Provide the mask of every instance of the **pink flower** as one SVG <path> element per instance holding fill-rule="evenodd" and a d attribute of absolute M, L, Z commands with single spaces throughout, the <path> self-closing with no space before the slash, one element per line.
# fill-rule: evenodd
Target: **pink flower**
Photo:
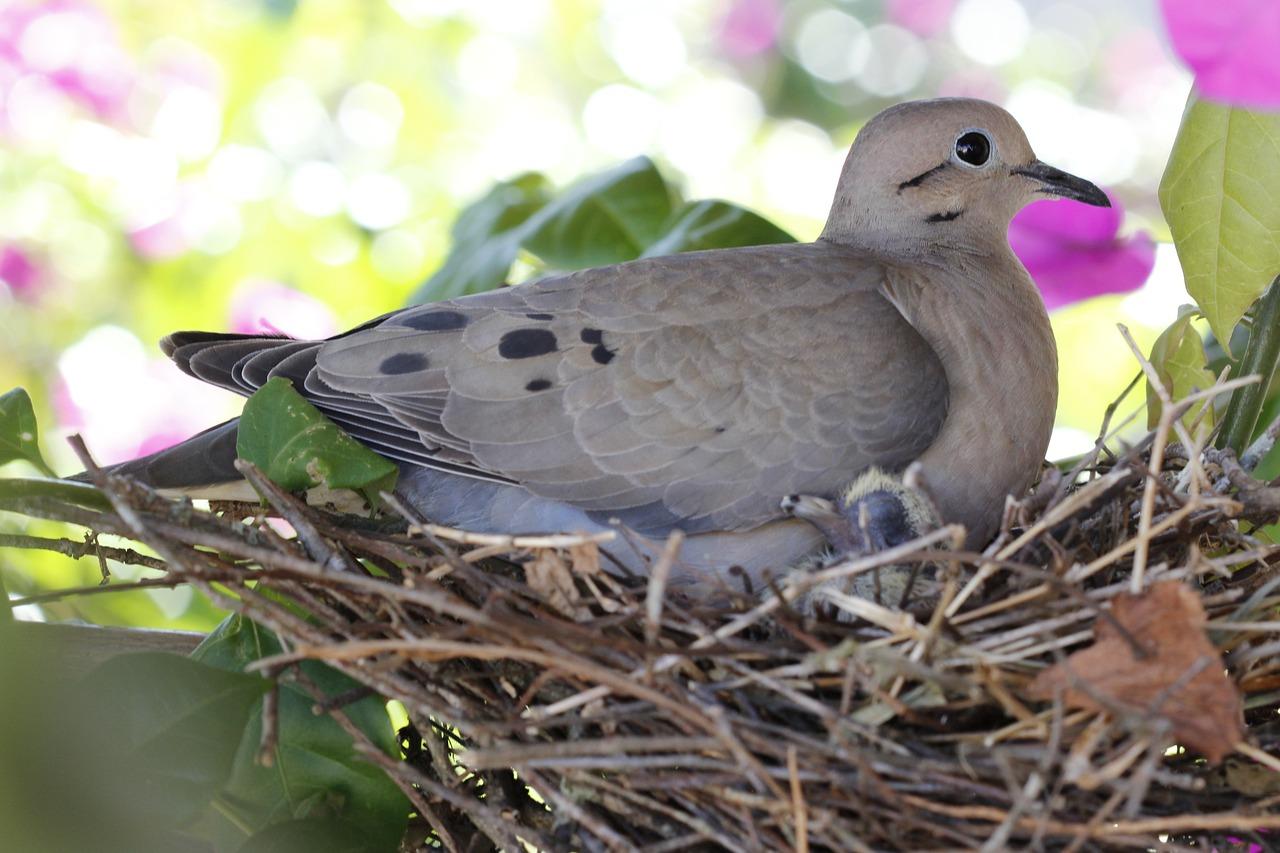
<path fill-rule="evenodd" d="M 1008 236 L 1011 247 L 1030 273 L 1050 310 L 1099 295 L 1134 291 L 1143 285 L 1154 266 L 1155 246 L 1151 236 L 1144 231 L 1124 238 L 1118 236 L 1124 213 L 1114 197 L 1111 208 L 1099 208 L 1068 200 L 1047 200 L 1035 202 L 1023 209 L 1011 223 Z"/>
<path fill-rule="evenodd" d="M 0 251 L 0 285 L 5 285 L 16 298 L 28 300 L 34 297 L 44 278 L 42 268 L 25 250 L 13 245 L 5 245 Z"/>
<path fill-rule="evenodd" d="M 127 237 L 132 248 L 139 256 L 148 260 L 163 260 L 176 257 L 189 250 L 189 241 L 183 231 L 178 217 L 175 215 L 166 217 L 129 231 Z"/>
<path fill-rule="evenodd" d="M 888 0 L 886 10 L 888 20 L 925 38 L 935 36 L 945 28 L 955 5 L 956 0 Z"/>
<path fill-rule="evenodd" d="M 87 107 L 100 116 L 117 117 L 123 114 L 125 103 L 133 83 L 133 70 L 130 60 L 121 47 L 112 23 L 102 9 L 81 0 L 48 0 L 42 4 L 0 4 L 0 70 L 0 87 L 7 90 L 23 77 L 30 75 L 43 79 L 66 97 Z"/>
<path fill-rule="evenodd" d="M 163 449 L 233 415 L 237 407 L 235 396 L 183 374 L 173 363 L 155 353 L 155 346 L 145 345 L 129 331 L 115 326 L 98 326 L 63 352 L 58 361 L 58 380 L 54 386 L 53 405 L 61 430 L 81 433 L 98 461 L 105 464 L 123 461 Z"/>
<path fill-rule="evenodd" d="M 1208 98 L 1238 106 L 1262 109 L 1280 109 L 1280 4 L 1273 0 L 1160 0 L 1173 47 L 1196 75 L 1195 84 L 1198 91 Z"/>
<path fill-rule="evenodd" d="M 301 339 L 315 339 L 329 337 L 337 332 L 337 323 L 331 310 L 317 299 L 283 284 L 267 280 L 251 279 L 241 283 L 233 294 L 230 303 L 230 328 L 235 332 L 251 334 L 282 334 Z"/>
<path fill-rule="evenodd" d="M 722 23 L 719 38 L 722 46 L 728 54 L 736 58 L 745 58 L 757 55 L 773 48 L 776 43 L 782 20 L 781 0 L 734 0 Z"/>

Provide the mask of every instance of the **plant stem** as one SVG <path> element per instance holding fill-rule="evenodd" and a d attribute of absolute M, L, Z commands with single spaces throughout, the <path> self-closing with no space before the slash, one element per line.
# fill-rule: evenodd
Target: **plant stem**
<path fill-rule="evenodd" d="M 10 602 L 3 580 L 3 575 L 0 575 L 0 633 L 11 627 L 15 620 L 12 613 L 13 606 Z M 9 642 L 9 637 L 3 637 L 7 646 Z"/>
<path fill-rule="evenodd" d="M 1218 449 L 1230 448 L 1242 454 L 1250 443 L 1280 356 L 1280 276 L 1277 277 L 1257 302 L 1248 343 L 1237 370 L 1233 371 L 1235 377 L 1257 374 L 1261 376 L 1261 382 L 1235 390 L 1223 419 L 1217 442 Z"/>
<path fill-rule="evenodd" d="M 0 478 L 0 505 L 35 498 L 47 498 L 64 502 L 80 507 L 101 510 L 109 510 L 111 506 L 108 500 L 92 485 L 76 481 L 52 479 Z"/>

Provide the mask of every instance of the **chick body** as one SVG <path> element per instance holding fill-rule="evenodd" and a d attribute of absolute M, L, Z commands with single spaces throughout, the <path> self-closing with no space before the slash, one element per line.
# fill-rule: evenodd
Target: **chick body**
<path fill-rule="evenodd" d="M 834 501 L 812 495 L 789 495 L 782 502 L 783 510 L 809 522 L 823 534 L 828 544 L 824 550 L 791 566 L 789 574 L 809 573 L 829 567 L 847 558 L 865 556 L 889 549 L 923 536 L 940 526 L 938 514 L 930 499 L 922 490 L 906 484 L 902 477 L 872 466 L 844 487 Z M 933 566 L 908 563 L 889 565 L 841 579 L 830 581 L 810 590 L 797 604 L 802 612 L 813 616 L 826 598 L 825 591 L 830 590 L 871 600 L 884 605 L 912 609 L 926 606 L 937 597 Z"/>

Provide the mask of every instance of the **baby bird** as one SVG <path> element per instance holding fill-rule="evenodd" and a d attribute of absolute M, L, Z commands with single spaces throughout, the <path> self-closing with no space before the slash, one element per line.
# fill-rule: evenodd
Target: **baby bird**
<path fill-rule="evenodd" d="M 827 549 L 793 566 L 792 573 L 810 572 L 826 568 L 847 557 L 865 556 L 889 549 L 924 535 L 940 526 L 940 520 L 931 500 L 921 490 L 903 482 L 901 478 L 872 465 L 848 484 L 834 501 L 811 495 L 788 495 L 781 502 L 782 511 L 808 522 L 823 534 L 829 545 Z M 917 563 L 885 566 L 815 587 L 797 604 L 802 612 L 811 616 L 823 601 L 823 590 L 828 589 L 872 600 L 887 606 L 914 609 L 926 604 L 936 593 L 932 567 Z"/>

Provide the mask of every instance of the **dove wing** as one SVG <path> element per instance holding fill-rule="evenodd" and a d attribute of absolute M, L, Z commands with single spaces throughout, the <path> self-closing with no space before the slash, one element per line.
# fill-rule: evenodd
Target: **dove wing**
<path fill-rule="evenodd" d="M 947 413 L 948 385 L 938 356 L 880 292 L 885 270 L 855 250 L 819 243 L 681 254 L 584 271 L 397 312 L 329 341 L 172 339 L 173 356 L 189 372 L 246 394 L 274 374 L 290 377 L 304 394 L 364 443 L 398 460 L 523 486 L 534 494 L 566 502 L 603 519 L 618 518 L 643 534 L 748 529 L 779 516 L 779 498 L 790 493 L 832 495 L 868 464 L 899 469 L 920 455 L 936 436 Z"/>

